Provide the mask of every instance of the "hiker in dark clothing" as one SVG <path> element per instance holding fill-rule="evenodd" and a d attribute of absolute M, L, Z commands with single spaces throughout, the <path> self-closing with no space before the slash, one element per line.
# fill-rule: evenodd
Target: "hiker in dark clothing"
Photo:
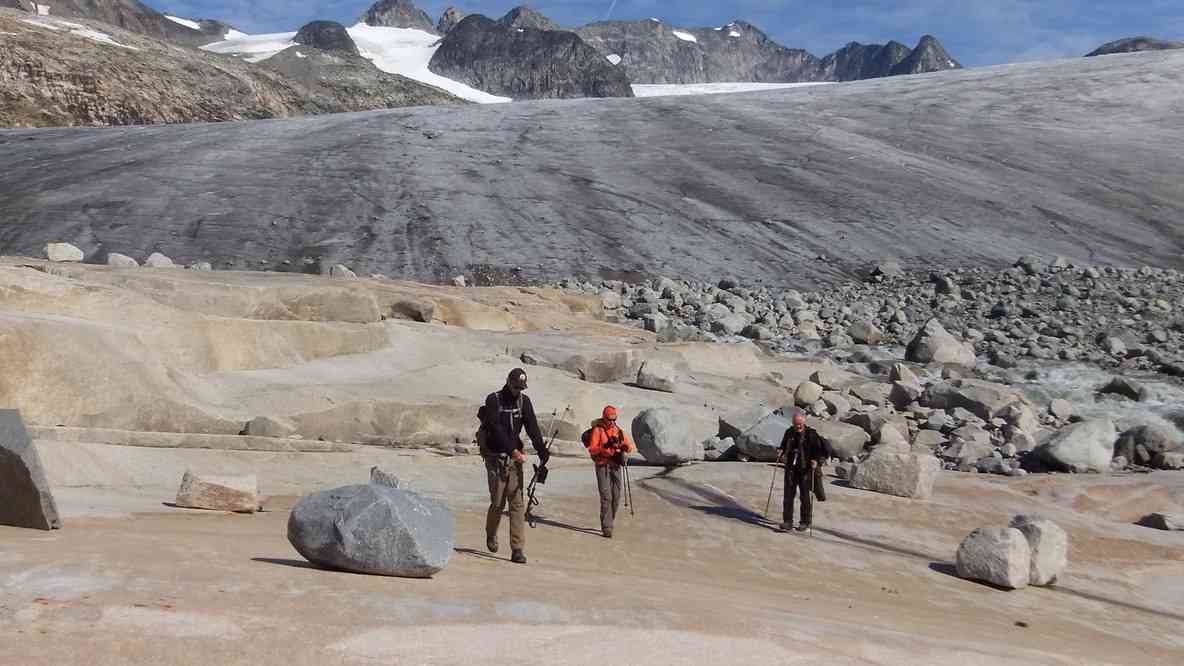
<path fill-rule="evenodd" d="M 487 397 L 481 412 L 481 431 L 478 440 L 485 463 L 491 500 L 486 525 L 488 550 L 498 552 L 497 534 L 503 512 L 508 502 L 510 513 L 510 533 L 512 562 L 525 563 L 525 511 L 523 463 L 527 460 L 520 434 L 524 427 L 540 460 L 540 466 L 545 466 L 550 456 L 536 418 L 531 399 L 523 393 L 527 388 L 527 377 L 525 371 L 519 368 L 510 373 L 503 388 Z"/>
<path fill-rule="evenodd" d="M 785 467 L 783 519 L 779 530 L 786 531 L 793 529 L 793 509 L 795 494 L 800 494 L 801 499 L 800 522 L 796 530 L 803 531 L 809 529 L 812 522 L 813 499 L 811 495 L 819 465 L 825 461 L 827 448 L 825 441 L 815 429 L 806 426 L 804 414 L 796 413 L 793 417 L 793 424 L 785 433 L 781 442 L 777 463 L 781 464 L 784 460 Z"/>

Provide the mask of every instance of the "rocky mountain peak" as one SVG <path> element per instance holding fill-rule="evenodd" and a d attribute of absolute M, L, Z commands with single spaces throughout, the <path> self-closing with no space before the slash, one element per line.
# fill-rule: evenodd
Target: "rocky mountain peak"
<path fill-rule="evenodd" d="M 445 35 L 464 19 L 469 14 L 455 7 L 448 7 L 441 16 L 437 24 L 437 30 L 440 34 Z"/>
<path fill-rule="evenodd" d="M 382 27 L 411 28 L 425 31 L 433 34 L 437 33 L 436 27 L 427 13 L 417 7 L 412 0 L 379 0 L 364 13 L 360 20 L 368 25 Z"/>
<path fill-rule="evenodd" d="M 526 6 L 518 6 L 508 12 L 497 22 L 505 26 L 516 28 L 546 30 L 563 30 L 559 24 L 540 13 Z"/>
<path fill-rule="evenodd" d="M 1117 40 L 1103 45 L 1086 55 L 1086 57 L 1091 57 L 1114 54 L 1161 50 L 1184 49 L 1184 42 L 1176 41 L 1166 41 L 1144 36 L 1139 36 Z"/>
<path fill-rule="evenodd" d="M 293 41 L 300 44 L 320 49 L 324 51 L 342 53 L 355 56 L 360 56 L 357 46 L 342 24 L 331 21 L 313 21 L 300 28 Z"/>
<path fill-rule="evenodd" d="M 443 38 L 428 67 L 433 72 L 496 95 L 520 99 L 587 97 L 630 97 L 633 93 L 628 79 L 623 70 L 610 64 L 608 60 L 572 31 L 516 28 L 478 14 L 466 17 Z"/>
<path fill-rule="evenodd" d="M 961 69 L 962 65 L 955 61 L 944 48 L 940 41 L 931 35 L 924 35 L 909 55 L 892 68 L 890 75 L 904 75 L 956 69 Z"/>

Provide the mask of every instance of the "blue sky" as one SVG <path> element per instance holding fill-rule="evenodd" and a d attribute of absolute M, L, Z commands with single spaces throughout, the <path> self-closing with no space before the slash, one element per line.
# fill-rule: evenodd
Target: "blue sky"
<path fill-rule="evenodd" d="M 1081 56 L 1102 43 L 1127 36 L 1146 35 L 1169 39 L 1184 39 L 1184 0 L 832 0 L 826 3 L 815 0 L 617 0 L 611 17 L 621 19 L 659 18 L 671 24 L 689 27 L 716 26 L 740 17 L 758 26 L 787 47 L 804 48 L 821 57 L 850 41 L 882 43 L 892 38 L 912 46 L 925 32 L 936 35 L 956 59 L 969 66 Z M 194 18 L 222 18 L 249 33 L 290 31 L 313 19 L 337 20 L 350 26 L 373 0 L 146 0 L 147 4 L 167 13 Z M 569 27 L 604 19 L 613 0 L 539 0 L 525 3 Z M 416 3 L 435 19 L 448 5 L 497 17 L 523 1 L 519 0 L 423 0 Z"/>

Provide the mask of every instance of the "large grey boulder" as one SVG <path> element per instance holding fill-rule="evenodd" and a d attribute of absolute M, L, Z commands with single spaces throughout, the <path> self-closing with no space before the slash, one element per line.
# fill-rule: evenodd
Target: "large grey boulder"
<path fill-rule="evenodd" d="M 638 387 L 670 393 L 675 393 L 677 382 L 677 373 L 671 365 L 660 361 L 649 360 L 644 362 L 638 372 L 637 381 Z"/>
<path fill-rule="evenodd" d="M 48 530 L 61 528 L 61 524 L 56 505 L 36 449 L 17 410 L 0 410 L 0 525 Z"/>
<path fill-rule="evenodd" d="M 1045 586 L 1054 584 L 1067 565 L 1068 543 L 1067 533 L 1052 521 L 1038 516 L 1018 515 L 1011 520 L 1010 527 L 1017 529 L 1025 536 L 1030 548 L 1031 560 L 1029 584 L 1037 586 Z"/>
<path fill-rule="evenodd" d="M 188 470 L 184 475 L 176 497 L 177 507 L 246 513 L 254 513 L 259 507 L 257 479 L 255 475 L 229 476 L 199 476 Z"/>
<path fill-rule="evenodd" d="M 1068 426 L 1057 433 L 1046 442 L 1034 450 L 1035 455 L 1046 464 L 1059 471 L 1070 471 L 1085 469 L 1104 473 L 1109 467 L 1114 455 L 1114 447 L 1117 434 L 1114 422 L 1108 419 L 1091 419 Z"/>
<path fill-rule="evenodd" d="M 736 438 L 735 442 L 741 453 L 754 460 L 763 461 L 775 461 L 779 455 L 781 441 L 785 433 L 791 426 L 791 422 L 787 419 L 776 414 L 770 414 Z"/>
<path fill-rule="evenodd" d="M 857 464 L 850 481 L 852 487 L 860 489 L 914 499 L 928 499 L 932 494 L 932 487 L 941 468 L 939 460 L 931 455 L 911 453 L 899 453 L 891 450 L 876 451 L 866 460 Z"/>
<path fill-rule="evenodd" d="M 956 379 L 947 383 L 943 382 L 932 385 L 925 392 L 922 398 L 922 404 L 927 407 L 942 410 L 963 408 L 985 421 L 989 421 L 997 416 L 1003 416 L 1005 410 L 1015 403 L 1025 404 L 1021 394 L 1006 386 L 985 381 L 968 379 Z"/>
<path fill-rule="evenodd" d="M 719 423 L 718 436 L 722 438 L 729 438 L 737 439 L 745 432 L 757 424 L 775 411 L 774 409 L 763 405 L 757 405 L 726 414 L 718 419 Z"/>
<path fill-rule="evenodd" d="M 452 553 L 455 539 L 455 519 L 451 511 L 442 504 L 409 491 L 373 484 L 347 486 L 313 494 L 302 499 L 292 511 L 288 523 L 288 538 L 293 547 L 309 561 L 323 567 L 370 574 L 422 578 L 427 578 L 444 569 Z"/>
<path fill-rule="evenodd" d="M 1012 528 L 979 528 L 970 533 L 959 546 L 956 558 L 956 573 L 960 578 L 985 581 L 1001 587 L 1016 589 L 1025 587 L 1029 584 L 1031 563 L 1031 551 L 1028 541 L 1020 530 Z"/>
<path fill-rule="evenodd" d="M 809 419 L 808 425 L 818 431 L 821 436 L 828 441 L 835 457 L 840 460 L 851 460 L 857 458 L 871 440 L 871 435 L 859 426 L 841 422 Z"/>
<path fill-rule="evenodd" d="M 1181 447 L 1181 439 L 1179 433 L 1170 425 L 1145 424 L 1128 429 L 1119 436 L 1114 452 L 1114 456 L 1123 456 L 1128 460 L 1140 465 L 1148 465 L 1153 463 L 1157 455 L 1178 451 Z"/>
<path fill-rule="evenodd" d="M 688 420 L 679 416 L 673 410 L 666 408 L 656 408 L 643 411 L 632 420 L 632 433 L 639 452 L 650 464 L 673 465 L 704 459 L 704 452 L 702 438 L 693 436 Z"/>
<path fill-rule="evenodd" d="M 806 381 L 799 384 L 796 388 L 794 396 L 795 404 L 801 407 L 808 407 L 818 402 L 822 397 L 824 390 L 822 386 L 812 381 Z"/>
<path fill-rule="evenodd" d="M 977 361 L 973 346 L 957 339 L 945 329 L 937 319 L 929 319 L 909 344 L 906 351 L 906 361 L 925 364 L 932 363 L 949 364 L 967 367 L 973 367 Z"/>

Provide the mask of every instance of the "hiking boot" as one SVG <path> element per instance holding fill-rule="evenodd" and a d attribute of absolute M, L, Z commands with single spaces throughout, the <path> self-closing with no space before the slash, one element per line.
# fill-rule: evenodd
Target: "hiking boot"
<path fill-rule="evenodd" d="M 793 525 L 790 523 L 782 522 L 777 529 L 778 532 L 789 532 L 793 530 Z"/>
<path fill-rule="evenodd" d="M 524 564 L 527 563 L 527 559 L 523 551 L 519 549 L 513 549 L 511 557 L 511 561 L 514 563 Z"/>
<path fill-rule="evenodd" d="M 497 538 L 496 536 L 487 536 L 487 549 L 492 553 L 497 553 L 499 548 Z"/>
<path fill-rule="evenodd" d="M 802 532 L 809 530 L 812 526 L 808 523 L 800 523 L 796 528 L 797 531 Z"/>
<path fill-rule="evenodd" d="M 606 538 L 610 539 L 613 537 L 613 533 L 612 529 L 602 529 L 602 534 L 604 538 Z"/>

